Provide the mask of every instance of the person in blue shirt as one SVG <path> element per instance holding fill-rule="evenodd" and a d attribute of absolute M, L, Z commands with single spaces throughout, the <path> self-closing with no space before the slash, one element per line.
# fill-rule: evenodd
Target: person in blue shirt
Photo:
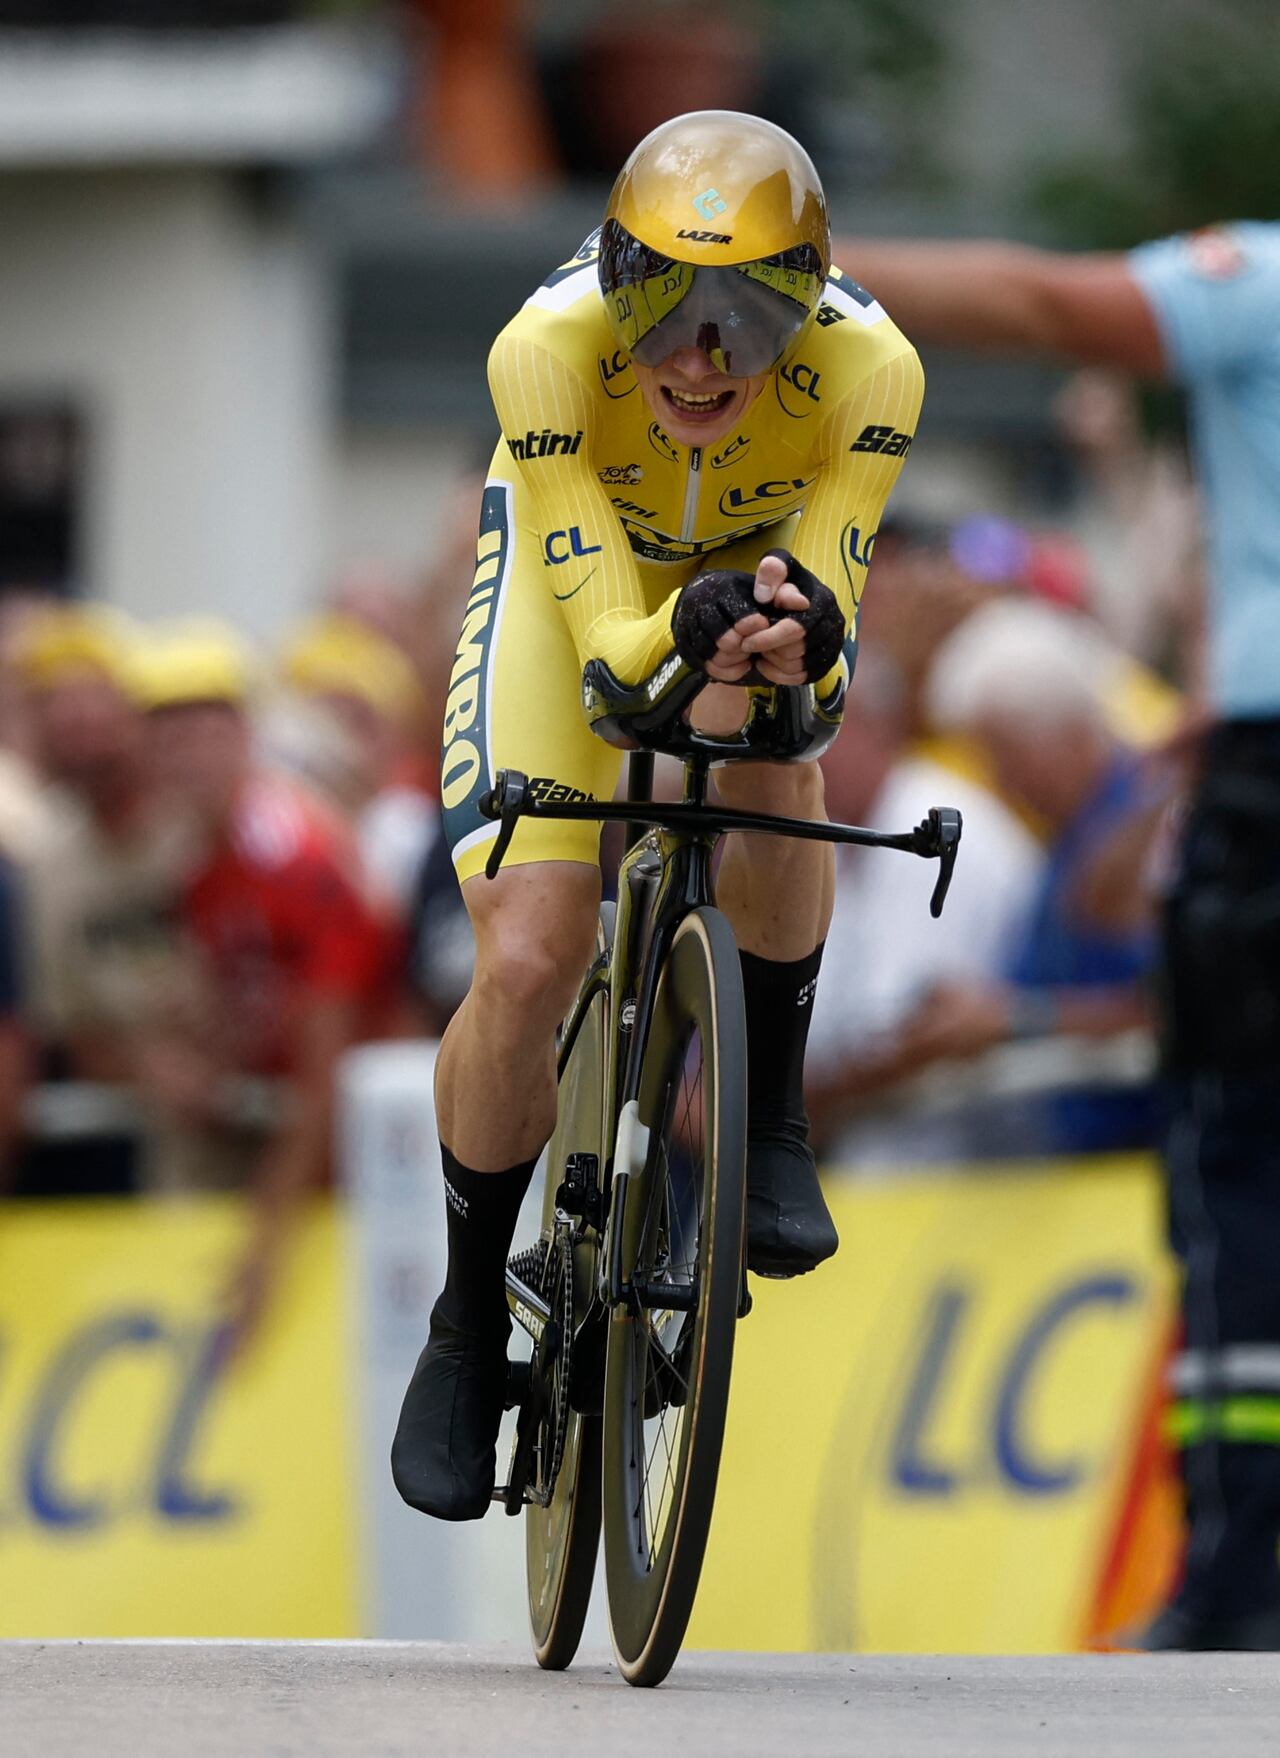
<path fill-rule="evenodd" d="M 923 1001 L 900 1049 L 904 1058 L 956 1060 L 1014 1039 L 1055 1036 L 1098 1041 L 1150 1024 L 1149 980 L 1154 953 L 1147 871 L 1151 847 L 1166 815 L 1171 790 L 1167 766 L 1135 747 L 1114 728 L 1114 684 L 1118 655 L 1095 624 L 1077 613 L 1026 598 L 1007 597 L 973 611 L 936 651 L 924 700 L 932 726 L 973 742 L 1005 798 L 1038 826 L 1045 844 L 1045 862 L 1025 917 L 989 981 L 938 990 Z M 1151 1143 L 1156 1127 L 1150 1083 L 1138 1087 L 1069 1086 L 1019 1100 L 1015 1137 L 1043 1154 L 1119 1151 Z"/>
<path fill-rule="evenodd" d="M 1232 224 L 1147 244 L 1130 253 L 1066 254 L 999 243 L 836 241 L 834 257 L 875 289 L 883 305 L 917 342 L 1042 354 L 1180 382 L 1189 396 L 1193 454 L 1208 529 L 1210 721 L 1162 930 L 1162 1013 L 1172 1112 L 1165 1153 L 1173 1241 L 1183 1263 L 1183 1350 L 1174 1365 L 1174 1419 L 1186 1492 L 1188 1539 L 1183 1583 L 1141 1639 L 1152 1649 L 1280 1649 L 1280 1011 L 1280 222 Z"/>

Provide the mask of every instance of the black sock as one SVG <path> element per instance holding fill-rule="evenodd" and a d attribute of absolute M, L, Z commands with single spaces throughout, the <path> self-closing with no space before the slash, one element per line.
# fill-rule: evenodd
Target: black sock
<path fill-rule="evenodd" d="M 536 1164 L 535 1159 L 497 1173 L 478 1173 L 460 1164 L 448 1148 L 441 1144 L 447 1217 L 448 1265 L 445 1286 L 437 1305 L 446 1318 L 462 1329 L 484 1331 L 504 1329 L 507 1319 L 504 1276 L 519 1212 Z"/>
<path fill-rule="evenodd" d="M 807 1140 L 808 1122 L 803 1093 L 804 1058 L 823 944 L 805 958 L 789 962 L 768 960 L 744 951 L 740 953 L 745 1005 L 748 1049 L 748 1135 L 754 1139 L 771 1136 Z"/>

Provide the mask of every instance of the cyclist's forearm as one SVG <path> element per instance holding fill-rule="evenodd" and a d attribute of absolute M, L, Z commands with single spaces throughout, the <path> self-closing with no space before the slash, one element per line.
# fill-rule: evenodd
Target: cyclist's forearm
<path fill-rule="evenodd" d="M 645 616 L 625 607 L 606 610 L 578 629 L 571 627 L 583 666 L 595 659 L 601 660 L 621 683 L 633 686 L 655 671 L 674 651 L 672 617 L 679 592 L 676 588 L 655 612 Z"/>

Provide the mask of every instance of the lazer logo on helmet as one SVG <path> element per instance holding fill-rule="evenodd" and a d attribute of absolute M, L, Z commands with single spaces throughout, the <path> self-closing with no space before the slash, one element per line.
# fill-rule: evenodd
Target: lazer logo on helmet
<path fill-rule="evenodd" d="M 708 231 L 689 229 L 682 229 L 677 234 L 677 238 L 703 244 L 724 245 L 732 243 L 732 235 L 726 235 Z"/>
<path fill-rule="evenodd" d="M 538 433 L 529 430 L 523 438 L 507 440 L 510 451 L 517 460 L 526 461 L 559 454 L 568 455 L 576 454 L 583 438 L 582 429 L 571 435 L 543 429 Z"/>
<path fill-rule="evenodd" d="M 849 448 L 851 452 L 882 453 L 888 456 L 904 456 L 911 447 L 913 435 L 896 430 L 886 425 L 868 424 Z"/>
<path fill-rule="evenodd" d="M 804 490 L 815 479 L 811 478 L 768 481 L 760 484 L 749 494 L 736 487 L 725 491 L 719 502 L 719 510 L 727 516 L 733 517 L 756 512 L 762 504 L 790 498 L 795 494 Z"/>

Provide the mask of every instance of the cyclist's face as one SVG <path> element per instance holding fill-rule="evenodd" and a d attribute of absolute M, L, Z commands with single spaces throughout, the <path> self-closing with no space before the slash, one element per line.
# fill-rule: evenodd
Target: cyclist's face
<path fill-rule="evenodd" d="M 767 372 L 751 378 L 733 377 L 720 372 L 708 355 L 700 348 L 679 348 L 656 367 L 647 367 L 633 359 L 633 369 L 648 406 L 665 432 L 679 444 L 699 448 L 724 438 L 736 428 L 770 376 Z"/>

